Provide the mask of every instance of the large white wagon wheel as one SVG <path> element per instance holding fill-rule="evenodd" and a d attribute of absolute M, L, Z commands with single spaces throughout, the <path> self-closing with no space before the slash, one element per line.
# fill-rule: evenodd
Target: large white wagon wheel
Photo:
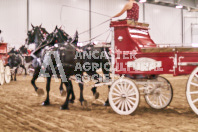
<path fill-rule="evenodd" d="M 0 84 L 3 85 L 4 83 L 4 65 L 2 60 L 0 60 Z"/>
<path fill-rule="evenodd" d="M 156 82 L 153 82 L 153 84 L 150 84 L 151 88 L 150 87 L 149 94 L 148 92 L 145 96 L 145 99 L 148 105 L 153 108 L 156 109 L 161 109 L 165 108 L 171 103 L 173 96 L 173 91 L 172 86 L 168 80 L 165 78 L 160 76 L 158 77 Z"/>
<path fill-rule="evenodd" d="M 198 67 L 194 69 L 194 70 L 189 77 L 187 84 L 186 93 L 187 100 L 190 106 L 194 112 L 198 115 Z"/>
<path fill-rule="evenodd" d="M 116 80 L 112 85 L 110 89 L 109 96 L 109 102 L 113 110 L 117 113 L 121 115 L 128 115 L 134 112 L 137 108 L 138 107 L 140 98 L 138 89 L 135 83 L 131 80 L 123 78 Z"/>
<path fill-rule="evenodd" d="M 5 81 L 6 83 L 10 83 L 11 79 L 11 71 L 9 66 L 6 66 L 5 69 Z"/>

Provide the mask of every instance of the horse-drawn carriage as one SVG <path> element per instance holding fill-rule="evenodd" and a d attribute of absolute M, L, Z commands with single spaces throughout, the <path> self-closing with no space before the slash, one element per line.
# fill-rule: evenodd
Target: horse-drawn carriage
<path fill-rule="evenodd" d="M 181 75 L 191 74 L 189 78 L 187 83 L 186 94 L 188 102 L 193 111 L 198 115 L 198 57 L 198 48 L 188 47 L 158 47 L 150 37 L 148 30 L 149 30 L 148 25 L 149 24 L 139 23 L 129 20 L 121 20 L 117 21 L 112 21 L 110 25 L 112 29 L 113 33 L 111 46 L 112 56 L 112 73 L 116 75 L 117 74 L 123 76 L 118 79 L 114 79 L 110 89 L 109 96 L 109 101 L 111 106 L 116 113 L 123 115 L 127 115 L 133 113 L 139 105 L 140 94 L 143 94 L 147 103 L 153 108 L 158 109 L 162 109 L 168 106 L 172 100 L 173 92 L 172 87 L 168 80 L 163 77 L 158 76 L 161 74 L 173 74 L 174 76 Z"/>
<path fill-rule="evenodd" d="M 112 81 L 106 82 L 102 84 L 111 86 L 109 94 L 109 102 L 113 110 L 117 113 L 123 115 L 127 115 L 133 113 L 138 107 L 140 98 L 140 94 L 143 94 L 147 103 L 153 108 L 158 109 L 162 109 L 167 107 L 171 103 L 173 95 L 173 90 L 169 81 L 163 77 L 159 76 L 161 74 L 173 74 L 174 76 L 191 74 L 187 83 L 186 96 L 190 106 L 197 115 L 198 113 L 198 89 L 197 91 L 198 83 L 198 48 L 186 47 L 158 47 L 150 37 L 148 30 L 148 24 L 135 22 L 130 20 L 120 20 L 118 21 L 113 21 L 109 24 L 112 30 L 111 57 Z M 83 59 L 75 59 L 75 53 L 82 52 L 77 50 L 78 48 L 76 41 L 78 37 L 74 37 L 68 44 L 68 35 L 61 29 L 55 28 L 54 32 L 48 35 L 49 40 L 43 41 L 42 32 L 41 33 L 42 28 L 37 26 L 32 28 L 34 29 L 28 33 L 28 43 L 35 43 L 40 46 L 34 52 L 37 58 L 35 58 L 35 62 L 38 61 L 36 71 L 31 82 L 34 87 L 36 92 L 43 94 L 43 90 L 39 88 L 34 84 L 39 74 L 44 56 L 44 52 L 47 56 L 47 52 L 62 50 L 63 53 L 58 52 L 62 58 L 61 62 L 65 65 L 63 74 L 67 74 L 68 81 L 69 77 L 79 72 L 81 76 L 84 71 L 75 71 L 74 73 L 75 65 Z M 73 93 L 72 86 L 67 81 L 63 83 L 67 86 L 67 97 L 65 102 L 61 107 L 61 109 L 68 109 L 69 96 Z M 110 65 L 106 70 L 103 61 L 108 63 L 109 60 L 107 52 L 104 59 L 98 60 L 103 65 L 100 67 L 104 73 L 109 74 Z M 49 93 L 51 76 L 47 77 L 47 86 L 46 84 L 47 97 L 42 105 L 49 105 Z M 83 87 L 82 81 L 79 85 L 81 90 L 80 95 L 81 105 L 84 100 L 82 93 Z M 94 47 L 90 45 L 81 48 L 84 50 L 95 51 Z M 95 59 L 88 60 L 86 58 L 84 62 L 90 61 L 91 64 L 95 62 Z M 101 52 L 106 51 L 105 46 L 100 48 Z M 54 62 L 55 67 L 59 66 L 61 65 Z M 61 72 L 57 72 L 59 76 L 63 76 Z M 100 86 L 100 84 L 95 84 L 94 88 Z M 69 101 L 73 102 L 75 98 L 73 98 Z M 56 44 L 54 43 L 60 43 L 60 47 Z M 50 68 L 48 68 L 50 74 L 51 73 Z M 94 95 L 94 91 L 92 87 L 92 91 Z M 95 74 L 97 72 L 91 71 Z M 64 60 L 66 58 L 69 60 Z"/>
<path fill-rule="evenodd" d="M 9 66 L 5 66 L 7 63 L 7 43 L 0 43 L 0 85 L 2 85 L 5 83 L 3 82 L 10 83 L 11 79 L 11 74 Z"/>

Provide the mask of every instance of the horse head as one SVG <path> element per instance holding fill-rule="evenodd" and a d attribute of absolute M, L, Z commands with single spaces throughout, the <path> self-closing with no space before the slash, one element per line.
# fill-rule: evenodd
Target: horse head
<path fill-rule="evenodd" d="M 19 52 L 23 54 L 28 54 L 28 51 L 25 45 L 23 45 L 19 48 Z"/>
<path fill-rule="evenodd" d="M 40 26 L 33 26 L 32 24 L 32 30 L 28 31 L 27 35 L 28 35 L 27 43 L 28 45 L 34 43 L 37 45 L 36 47 L 41 44 L 44 38 L 43 31 L 45 30 L 41 30 L 45 28 L 41 28 L 41 24 Z"/>
<path fill-rule="evenodd" d="M 49 46 L 50 45 L 54 45 L 56 43 L 64 43 L 69 41 L 70 42 L 71 41 L 71 37 L 63 30 L 60 28 L 59 28 L 56 26 L 53 32 L 48 35 L 46 39 L 46 40 Z"/>
<path fill-rule="evenodd" d="M 8 53 L 8 55 L 15 54 L 19 54 L 19 53 L 15 48 L 14 46 Z"/>

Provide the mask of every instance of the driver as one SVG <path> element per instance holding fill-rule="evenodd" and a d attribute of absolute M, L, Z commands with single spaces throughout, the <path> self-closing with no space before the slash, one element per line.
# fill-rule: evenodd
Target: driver
<path fill-rule="evenodd" d="M 122 15 L 126 10 L 127 12 L 127 17 L 125 18 L 130 19 L 134 21 L 138 21 L 139 15 L 139 7 L 136 1 L 134 0 L 129 0 L 129 2 L 125 4 L 124 8 L 120 11 L 122 12 L 120 12 L 111 18 L 113 18 L 118 17 Z"/>

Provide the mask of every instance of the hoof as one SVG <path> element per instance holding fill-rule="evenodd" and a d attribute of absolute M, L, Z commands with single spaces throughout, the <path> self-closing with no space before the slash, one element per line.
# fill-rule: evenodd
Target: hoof
<path fill-rule="evenodd" d="M 44 95 L 44 93 L 43 89 L 38 88 L 36 92 L 37 92 L 38 96 L 40 96 Z"/>
<path fill-rule="evenodd" d="M 50 102 L 48 101 L 44 101 L 42 104 L 42 106 L 46 106 L 50 105 Z"/>
<path fill-rule="evenodd" d="M 110 106 L 109 101 L 108 99 L 107 99 L 104 104 L 104 106 Z"/>
<path fill-rule="evenodd" d="M 80 103 L 83 104 L 84 107 L 88 107 L 88 103 L 85 99 L 83 102 Z"/>
<path fill-rule="evenodd" d="M 69 108 L 68 107 L 63 105 L 63 106 L 60 107 L 60 110 L 69 110 Z"/>
<path fill-rule="evenodd" d="M 61 90 L 61 92 L 60 90 L 61 96 L 66 96 L 66 92 L 67 93 L 65 90 Z"/>
<path fill-rule="evenodd" d="M 98 99 L 99 97 L 99 93 L 97 91 L 94 95 L 95 99 Z"/>
<path fill-rule="evenodd" d="M 16 81 L 16 79 L 13 80 Z"/>
<path fill-rule="evenodd" d="M 104 105 L 105 106 L 110 106 L 110 104 L 105 102 Z"/>

